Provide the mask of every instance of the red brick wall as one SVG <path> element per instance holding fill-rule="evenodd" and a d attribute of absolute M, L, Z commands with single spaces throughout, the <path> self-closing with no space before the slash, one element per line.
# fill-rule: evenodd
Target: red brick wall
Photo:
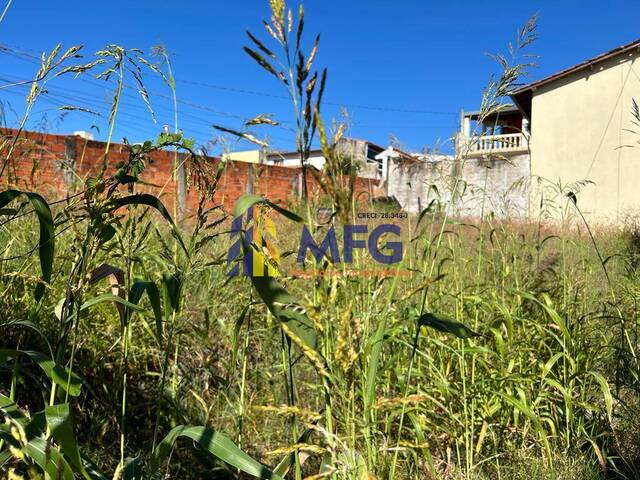
<path fill-rule="evenodd" d="M 26 131 L 22 132 L 16 142 L 16 130 L 0 128 L 0 162 L 4 163 L 11 146 L 15 141 L 15 147 L 0 179 L 0 187 L 12 186 L 20 189 L 39 192 L 49 201 L 61 199 L 69 192 L 81 185 L 82 180 L 99 173 L 105 159 L 104 154 L 106 146 L 104 142 L 88 140 L 78 136 L 68 136 Z M 272 201 L 285 204 L 297 200 L 299 190 L 301 169 L 239 162 L 228 162 L 219 182 L 214 200 L 229 211 L 240 196 L 248 192 L 251 185 L 253 193 L 264 196 Z M 140 178 L 142 183 L 136 185 L 136 191 L 146 191 L 158 195 L 170 210 L 175 198 L 175 183 L 171 177 L 175 153 L 170 151 L 157 151 L 152 153 Z M 116 163 L 127 160 L 129 147 L 123 144 L 111 144 L 107 160 L 107 174 L 114 173 Z M 368 201 L 379 186 L 377 181 L 358 177 L 356 184 L 356 194 L 359 201 Z M 198 192 L 191 184 L 188 191 L 187 205 L 188 211 L 195 211 L 198 201 Z M 323 194 L 313 176 L 309 172 L 307 179 L 309 194 L 315 198 Z M 221 159 L 214 157 L 205 157 L 203 161 L 211 163 L 213 172 Z M 67 166 L 73 161 L 75 175 Z M 187 169 L 191 165 L 187 157 Z"/>

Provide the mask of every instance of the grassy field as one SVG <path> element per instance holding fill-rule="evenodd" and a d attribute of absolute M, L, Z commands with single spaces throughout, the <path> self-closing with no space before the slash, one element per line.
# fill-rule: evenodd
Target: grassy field
<path fill-rule="evenodd" d="M 38 256 L 22 256 L 37 226 L 28 216 L 4 226 L 1 287 L 2 351 L 56 352 L 66 334 L 66 348 L 57 360 L 83 379 L 77 393 L 65 394 L 65 381 L 36 367 L 37 359 L 26 354 L 4 363 L 0 375 L 1 394 L 32 415 L 49 405 L 68 404 L 75 423 L 75 445 L 104 472 L 117 472 L 119 463 L 136 459 L 148 473 L 161 438 L 178 425 L 203 425 L 220 432 L 253 457 L 274 468 L 291 452 L 299 452 L 288 471 L 292 478 L 319 474 L 340 478 L 599 478 L 616 473 L 632 478 L 638 462 L 637 337 L 637 240 L 634 231 L 601 230 L 594 237 L 606 261 L 607 276 L 584 227 L 498 221 L 463 223 L 436 212 L 402 221 L 405 255 L 397 277 L 345 275 L 346 264 L 317 266 L 308 254 L 305 270 L 324 267 L 324 277 L 278 279 L 305 310 L 314 334 L 314 350 L 271 307 L 248 277 L 227 278 L 228 222 L 197 233 L 182 231 L 190 258 L 176 248 L 171 233 L 149 209 L 133 207 L 130 216 L 121 218 L 114 237 L 95 248 L 86 266 L 81 305 L 94 298 L 103 300 L 69 321 L 73 328 L 60 322 L 60 306 L 87 233 L 77 225 L 60 235 L 50 287 L 39 303 L 32 298 L 38 270 Z M 155 476 L 165 471 L 173 478 L 225 478 L 235 476 L 236 469 L 224 466 L 194 441 L 179 441 L 167 462 L 158 466 Z M 151 295 L 134 302 L 141 279 L 159 286 L 161 331 Z M 35 457 L 18 455 L 19 440 L 2 468 L 23 471 L 39 463 Z M 144 309 L 116 308 L 107 274 L 124 276 L 114 284 L 130 293 L 121 296 Z M 450 328 L 457 320 L 480 335 L 463 338 L 432 328 L 439 318 Z M 274 214 L 280 238 L 295 238 L 301 226 Z M 366 252 L 357 254 L 349 270 L 379 270 Z M 74 468 L 69 445 L 53 434 L 52 442 Z M 19 423 L 4 411 L 15 438 Z M 284 247 L 281 270 L 291 262 Z M 433 324 L 425 314 L 438 316 Z"/>
<path fill-rule="evenodd" d="M 255 478 L 274 479 L 572 479 L 637 478 L 640 467 L 640 378 L 638 298 L 640 287 L 640 224 L 631 218 L 621 227 L 589 226 L 580 216 L 572 186 L 558 188 L 556 200 L 526 222 L 492 217 L 468 220 L 455 215 L 455 194 L 449 206 L 433 202 L 418 215 L 391 221 L 400 227 L 404 255 L 398 264 L 380 266 L 366 250 L 358 249 L 351 264 L 337 263 L 308 254 L 301 266 L 295 262 L 304 223 L 318 241 L 335 225 L 341 255 L 344 223 L 360 223 L 358 212 L 380 212 L 381 207 L 353 201 L 357 166 L 335 148 L 346 127 L 325 128 L 319 113 L 327 72 L 312 69 L 318 42 L 306 54 L 301 47 L 303 9 L 294 16 L 281 1 L 273 0 L 265 35 L 278 49 L 277 55 L 253 34 L 246 52 L 270 75 L 276 75 L 292 98 L 300 160 L 304 166 L 314 138 L 318 138 L 327 164 L 319 180 L 324 200 L 302 198 L 296 205 L 275 205 L 260 197 L 246 196 L 224 211 L 212 202 L 221 170 L 211 168 L 182 134 L 165 133 L 155 140 L 131 146 L 130 157 L 112 174 L 79 179 L 75 194 L 62 200 L 9 189 L 0 194 L 0 478 L 65 479 Z M 19 128 L 23 128 L 48 82 L 62 75 L 90 75 L 109 82 L 115 92 L 106 132 L 109 151 L 124 86 L 133 84 L 147 103 L 141 71 L 162 76 L 175 97 L 175 84 L 167 51 L 159 49 L 160 62 L 146 59 L 140 51 L 110 45 L 88 63 L 77 64 L 77 47 L 43 56 Z M 172 148 L 190 153 L 189 170 L 176 162 L 175 177 L 185 177 L 202 198 L 201 208 L 178 226 L 180 205 L 164 205 L 153 195 L 136 193 L 151 151 Z M 231 219 L 251 209 L 264 213 L 252 226 L 265 234 L 237 251 L 266 262 L 273 277 L 230 276 Z M 497 57 L 504 70 L 487 84 L 480 116 L 495 115 L 527 66 Z M 510 51 L 513 57 L 534 40 L 535 18 L 520 31 Z M 2 138 L 2 174 L 10 175 L 16 140 Z M 262 141 L 246 132 L 218 126 L 224 132 L 258 144 Z M 271 117 L 259 114 L 242 128 L 273 125 Z M 314 215 L 319 206 L 330 207 L 336 216 L 321 221 Z M 452 192 L 462 192 L 463 179 L 453 179 Z M 388 234 L 380 241 L 398 241 Z"/>

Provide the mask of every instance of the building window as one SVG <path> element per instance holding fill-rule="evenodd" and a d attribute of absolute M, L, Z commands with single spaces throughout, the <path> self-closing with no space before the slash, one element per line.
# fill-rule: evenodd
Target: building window
<path fill-rule="evenodd" d="M 366 154 L 368 163 L 369 162 L 376 162 L 380 161 L 375 159 L 376 155 L 377 155 L 383 151 L 381 148 L 372 146 L 373 145 L 367 144 L 367 150 Z"/>
<path fill-rule="evenodd" d="M 367 163 L 376 165 L 377 176 L 382 178 L 383 168 L 383 160 L 374 158 L 383 151 L 381 148 L 377 147 L 367 144 L 366 157 Z"/>

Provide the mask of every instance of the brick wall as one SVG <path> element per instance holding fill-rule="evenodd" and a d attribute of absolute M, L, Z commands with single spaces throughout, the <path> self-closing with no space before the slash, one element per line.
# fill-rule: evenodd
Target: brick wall
<path fill-rule="evenodd" d="M 15 148 L 0 179 L 0 187 L 5 188 L 9 186 L 30 191 L 38 191 L 49 201 L 57 200 L 78 189 L 86 178 L 97 174 L 106 162 L 108 174 L 114 174 L 117 162 L 128 160 L 129 146 L 122 144 L 112 144 L 106 159 L 104 154 L 106 147 L 105 142 L 84 139 L 78 136 L 68 136 L 28 131 L 22 132 L 16 141 L 17 130 L 0 129 L 0 161 L 4 162 L 11 147 L 15 141 Z M 299 196 L 301 181 L 301 168 L 295 168 L 230 161 L 226 165 L 218 185 L 214 200 L 229 212 L 238 198 L 245 193 L 255 193 L 266 197 L 275 202 L 283 204 L 294 202 Z M 157 151 L 152 153 L 141 178 L 142 182 L 136 185 L 136 190 L 149 192 L 159 196 L 168 209 L 174 204 L 176 185 L 172 178 L 172 172 L 175 153 L 171 151 Z M 356 194 L 359 201 L 367 201 L 372 197 L 378 186 L 379 181 L 358 177 L 356 184 Z M 198 193 L 193 185 L 189 185 L 187 197 L 187 211 L 194 212 L 198 202 Z M 312 174 L 308 172 L 307 181 L 310 196 L 319 197 L 322 193 Z M 215 157 L 204 157 L 203 162 L 208 163 L 214 172 L 221 159 Z M 181 155 L 181 159 L 185 160 L 188 172 L 192 164 L 188 157 Z"/>

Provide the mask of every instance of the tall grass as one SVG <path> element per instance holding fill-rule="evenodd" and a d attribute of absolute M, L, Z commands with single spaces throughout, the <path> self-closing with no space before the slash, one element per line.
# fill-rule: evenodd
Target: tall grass
<path fill-rule="evenodd" d="M 357 253 L 351 266 L 307 256 L 301 276 L 288 276 L 303 222 L 318 238 L 340 221 L 356 223 L 357 208 L 372 209 L 352 198 L 356 167 L 337 150 L 343 127 L 328 135 L 306 82 L 318 42 L 305 60 L 282 64 L 300 120 L 296 134 L 302 166 L 316 131 L 328 162 L 329 176 L 321 186 L 336 213 L 328 222 L 317 221 L 313 212 L 326 200 L 306 199 L 285 208 L 253 194 L 239 199 L 232 216 L 261 211 L 241 234 L 267 215 L 276 225 L 282 254 L 279 268 L 272 262 L 267 233 L 257 242 L 241 241 L 242 249 L 280 269 L 274 277 L 227 277 L 230 218 L 212 201 L 224 164 L 215 170 L 194 152 L 192 142 L 179 133 L 164 133 L 154 140 L 130 147 L 129 159 L 114 172 L 85 179 L 79 193 L 60 202 L 13 189 L 0 193 L 0 415 L 0 470 L 7 478 L 107 478 L 389 478 L 632 478 L 638 467 L 638 310 L 637 230 L 596 229 L 581 222 L 548 222 L 546 214 L 575 208 L 575 196 L 559 204 L 543 203 L 539 216 L 527 222 L 499 219 L 489 213 L 480 220 L 465 220 L 435 201 L 416 217 L 398 221 L 403 233 L 404 256 L 391 275 L 349 275 L 350 271 L 369 271 L 378 267 L 365 252 Z M 189 158 L 187 175 L 201 200 L 192 222 L 178 226 L 159 198 L 137 191 L 149 155 L 156 149 L 181 149 Z M 108 61 L 99 78 L 114 78 L 114 98 L 108 125 L 113 133 L 123 86 L 133 80 L 147 103 L 141 68 L 155 75 L 163 71 L 137 51 L 109 45 L 93 62 L 64 66 L 75 55 L 45 56 L 45 63 L 65 72 L 87 75 Z M 293 38 L 293 16 L 282 2 L 274 1 L 268 32 L 280 46 L 302 50 L 303 11 Z M 489 112 L 516 81 L 520 66 L 505 63 L 505 72 L 487 91 L 483 108 Z M 264 68 L 273 51 L 252 35 L 252 55 Z M 3 145 L 5 165 L 11 166 L 14 138 Z M 525 47 L 535 24 L 529 24 L 518 35 Z M 246 138 L 258 140 L 252 133 L 221 127 Z M 260 115 L 253 125 L 273 122 Z M 461 181 L 453 183 L 454 192 L 462 192 Z M 310 96 L 300 104 L 301 90 Z"/>

